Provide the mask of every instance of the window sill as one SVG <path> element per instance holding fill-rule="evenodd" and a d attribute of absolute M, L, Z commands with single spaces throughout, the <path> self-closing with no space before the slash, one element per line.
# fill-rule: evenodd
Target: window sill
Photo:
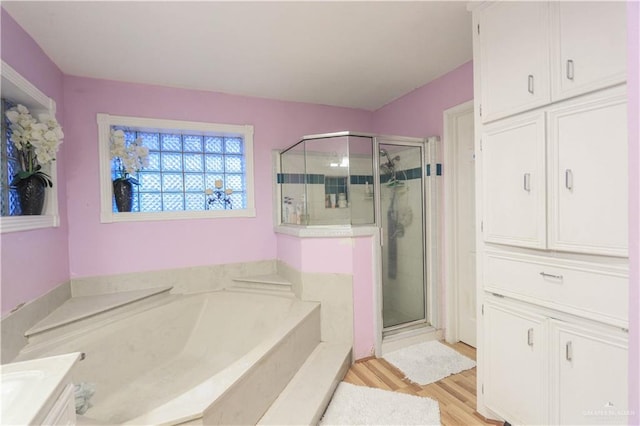
<path fill-rule="evenodd" d="M 39 215 L 37 216 L 14 216 L 0 217 L 0 233 L 4 233 L 24 231 L 46 228 L 55 228 L 59 226 L 60 221 L 58 215 Z"/>
<path fill-rule="evenodd" d="M 243 209 L 241 210 L 226 210 L 204 211 L 197 211 L 147 212 L 103 213 L 101 216 L 101 223 L 114 223 L 123 222 L 146 221 L 177 220 L 205 219 L 234 218 L 240 218 L 245 217 L 250 218 L 256 216 L 254 209 Z"/>

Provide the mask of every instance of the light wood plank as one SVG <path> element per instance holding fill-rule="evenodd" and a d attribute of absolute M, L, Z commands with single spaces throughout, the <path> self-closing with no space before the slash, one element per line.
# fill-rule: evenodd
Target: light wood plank
<path fill-rule="evenodd" d="M 475 368 L 453 375 L 431 384 L 421 386 L 404 378 L 404 374 L 384 359 L 376 358 L 369 358 L 353 364 L 343 381 L 354 384 L 436 399 L 440 404 L 442 426 L 475 425 L 501 425 L 502 423 L 486 419 L 476 411 L 476 372 Z M 463 343 L 449 344 L 441 342 L 462 354 L 476 361 L 476 353 L 475 349 Z"/>

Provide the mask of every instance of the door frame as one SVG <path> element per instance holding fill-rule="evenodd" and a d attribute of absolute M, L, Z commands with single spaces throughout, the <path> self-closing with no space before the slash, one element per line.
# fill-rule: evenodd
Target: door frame
<path fill-rule="evenodd" d="M 424 168 L 423 169 L 423 237 L 424 259 L 423 263 L 425 283 L 425 293 L 426 321 L 423 328 L 413 330 L 409 327 L 403 331 L 400 327 L 399 332 L 395 337 L 405 337 L 410 338 L 425 331 L 440 327 L 439 315 L 440 311 L 440 300 L 441 290 L 435 285 L 439 280 L 439 271 L 437 259 L 438 248 L 431 245 L 437 243 L 437 231 L 439 227 L 437 223 L 438 212 L 433 210 L 432 204 L 438 207 L 437 196 L 437 182 L 427 177 L 426 166 L 431 164 L 432 169 L 436 170 L 436 162 L 441 138 L 433 136 L 424 138 L 389 136 L 380 135 L 375 137 L 374 148 L 374 161 L 379 165 L 379 144 L 393 144 L 422 147 Z M 375 273 L 376 279 L 376 285 L 374 294 L 375 324 L 375 355 L 381 357 L 383 353 L 384 331 L 382 313 L 383 304 L 382 275 L 382 232 L 376 234 L 377 246 L 374 255 L 378 262 Z M 381 228 L 381 214 L 380 191 L 375 191 L 376 227 Z M 380 182 L 379 167 L 374 166 L 374 182 Z"/>
<path fill-rule="evenodd" d="M 443 279 L 444 283 L 446 312 L 445 317 L 445 342 L 454 343 L 459 340 L 458 323 L 458 304 L 459 300 L 458 285 L 457 242 L 458 230 L 456 218 L 457 208 L 455 193 L 458 183 L 454 170 L 457 170 L 456 160 L 459 147 L 456 128 L 456 122 L 458 117 L 465 114 L 474 113 L 474 100 L 470 100 L 443 111 L 443 155 L 444 169 L 443 174 L 444 196 L 444 231 L 443 240 L 444 268 Z"/>

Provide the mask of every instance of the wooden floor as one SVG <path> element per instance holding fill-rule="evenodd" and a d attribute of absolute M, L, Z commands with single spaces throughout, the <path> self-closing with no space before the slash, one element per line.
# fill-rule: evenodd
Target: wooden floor
<path fill-rule="evenodd" d="M 440 403 L 441 420 L 442 426 L 457 425 L 502 425 L 502 423 L 488 420 L 476 412 L 476 368 L 453 375 L 434 383 L 423 386 L 418 385 L 403 378 L 403 374 L 392 365 L 382 358 L 373 358 L 362 361 L 356 362 L 346 374 L 344 381 L 348 383 L 432 398 Z M 476 359 L 475 349 L 463 343 L 457 343 L 452 345 L 442 342 L 468 357 L 472 359 Z"/>

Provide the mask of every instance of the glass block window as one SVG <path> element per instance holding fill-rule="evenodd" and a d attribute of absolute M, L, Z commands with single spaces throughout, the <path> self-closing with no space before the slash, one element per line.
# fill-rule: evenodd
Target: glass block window
<path fill-rule="evenodd" d="M 170 133 L 145 131 L 128 129 L 120 126 L 112 126 L 113 130 L 124 130 L 126 143 L 130 143 L 139 137 L 149 150 L 149 165 L 137 173 L 138 185 L 134 185 L 134 195 L 133 212 L 191 211 L 208 210 L 224 210 L 225 206 L 235 209 L 245 209 L 247 205 L 246 186 L 245 181 L 246 167 L 243 136 L 192 135 L 176 131 Z M 216 181 L 222 182 L 222 191 L 231 189 L 230 203 L 207 203 L 206 190 L 216 191 Z M 117 164 L 112 160 L 111 169 L 112 180 L 118 177 L 116 170 Z M 118 212 L 114 201 L 112 206 L 113 212 Z"/>
<path fill-rule="evenodd" d="M 0 187 L 0 214 L 3 216 L 16 216 L 21 214 L 17 191 L 9 186 L 14 175 L 19 171 L 19 162 L 17 150 L 11 141 L 11 131 L 9 127 L 9 122 L 5 114 L 6 110 L 16 105 L 2 98 L 0 111 L 1 115 L 1 136 L 2 148 L 0 156 L 0 174 L 1 178 Z"/>
<path fill-rule="evenodd" d="M 253 175 L 253 125 L 244 125 L 209 123 L 110 115 L 99 113 L 97 117 L 99 150 L 101 223 L 137 221 L 170 220 L 229 217 L 255 217 L 255 209 Z M 113 180 L 119 177 L 117 160 L 111 160 L 110 149 L 111 135 L 115 130 L 123 131 L 126 145 L 138 140 L 148 149 L 148 164 L 132 176 L 140 183 L 133 186 L 134 198 L 131 212 L 119 212 L 115 204 Z"/>

